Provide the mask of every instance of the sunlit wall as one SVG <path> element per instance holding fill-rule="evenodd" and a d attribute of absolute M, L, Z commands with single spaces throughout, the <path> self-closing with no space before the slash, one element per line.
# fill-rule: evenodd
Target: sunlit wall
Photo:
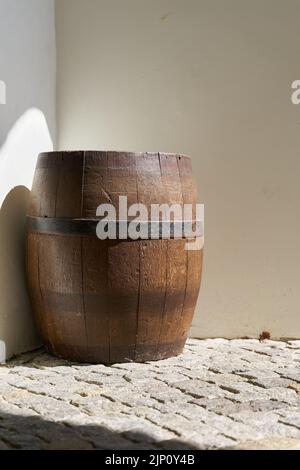
<path fill-rule="evenodd" d="M 0 81 L 5 84 L 6 92 L 5 104 L 0 104 L 0 286 L 0 362 L 5 354 L 9 357 L 20 352 L 34 348 L 39 344 L 32 318 L 27 292 L 24 273 L 24 226 L 28 200 L 37 156 L 39 152 L 52 149 L 55 141 L 55 77 L 56 73 L 55 50 L 54 0 L 0 0 Z"/>

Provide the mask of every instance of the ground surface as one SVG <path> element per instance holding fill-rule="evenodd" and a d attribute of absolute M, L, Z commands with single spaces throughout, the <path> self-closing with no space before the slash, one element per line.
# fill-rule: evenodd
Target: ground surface
<path fill-rule="evenodd" d="M 287 343 L 268 341 L 261 343 L 255 340 L 189 340 L 183 355 L 172 359 L 144 364 L 120 364 L 114 366 L 69 364 L 65 361 L 53 358 L 41 351 L 24 355 L 0 368 L 0 449 L 12 448 L 33 449 L 204 449 L 240 448 L 244 449 L 267 448 L 300 448 L 300 341 L 291 341 Z"/>

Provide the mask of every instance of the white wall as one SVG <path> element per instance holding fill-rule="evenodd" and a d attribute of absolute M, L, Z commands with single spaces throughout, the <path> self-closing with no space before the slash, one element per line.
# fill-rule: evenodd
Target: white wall
<path fill-rule="evenodd" d="M 257 336 L 265 329 L 275 337 L 300 337 L 300 254 L 298 238 L 300 226 L 299 208 L 300 192 L 299 178 L 300 172 L 300 107 L 290 104 L 291 83 L 300 76 L 299 61 L 300 1 L 294 0 L 57 0 L 58 86 L 59 147 L 63 149 L 82 148 L 183 152 L 191 155 L 199 184 L 201 200 L 206 205 L 206 237 L 205 260 L 202 290 L 192 332 L 194 336 Z"/>
<path fill-rule="evenodd" d="M 0 80 L 6 84 L 6 104 L 0 104 L 0 278 L 0 361 L 3 356 L 3 347 L 5 343 L 7 357 L 35 347 L 39 344 L 34 326 L 26 288 L 24 272 L 24 227 L 26 210 L 37 156 L 40 151 L 51 150 L 55 137 L 55 85 L 56 65 L 55 42 L 54 0 L 0 0 Z"/>

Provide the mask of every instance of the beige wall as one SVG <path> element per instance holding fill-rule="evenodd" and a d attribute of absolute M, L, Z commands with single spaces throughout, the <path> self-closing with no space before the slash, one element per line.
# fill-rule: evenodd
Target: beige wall
<path fill-rule="evenodd" d="M 57 0 L 58 95 L 59 145 L 60 149 L 83 148 L 183 152 L 191 155 L 200 190 L 201 201 L 206 205 L 206 241 L 203 286 L 192 331 L 193 336 L 258 336 L 262 330 L 268 330 L 273 337 L 300 337 L 300 252 L 299 248 L 300 154 L 300 106 L 291 105 L 291 81 L 300 78 L 299 57 L 300 0 Z"/>

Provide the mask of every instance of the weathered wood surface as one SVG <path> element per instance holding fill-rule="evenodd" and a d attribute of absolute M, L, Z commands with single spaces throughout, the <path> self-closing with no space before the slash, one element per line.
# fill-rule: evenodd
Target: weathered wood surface
<path fill-rule="evenodd" d="M 181 353 L 191 324 L 200 286 L 202 263 L 202 251 L 185 251 L 186 240 L 99 240 L 96 235 L 39 233 L 27 228 L 27 274 L 30 295 L 35 316 L 42 337 L 50 352 L 72 360 L 107 363 L 154 360 L 169 357 Z M 150 209 L 151 204 L 197 203 L 197 194 L 189 157 L 174 154 L 105 152 L 53 152 L 40 155 L 35 173 L 29 213 L 30 217 L 95 219 L 97 206 L 110 202 L 117 206 L 119 195 L 128 196 L 128 204 L 143 203 Z"/>

